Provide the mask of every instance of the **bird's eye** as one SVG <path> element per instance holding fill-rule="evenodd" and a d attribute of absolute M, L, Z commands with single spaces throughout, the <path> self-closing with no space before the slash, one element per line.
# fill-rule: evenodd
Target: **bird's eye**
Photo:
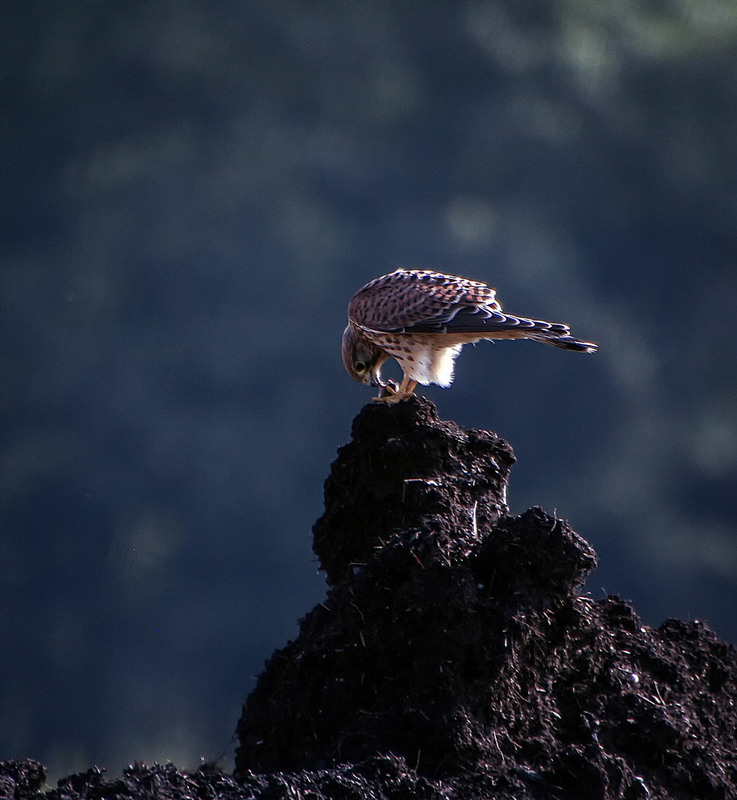
<path fill-rule="evenodd" d="M 356 373 L 360 374 L 366 371 L 367 367 L 366 362 L 362 361 L 357 361 L 353 363 Z"/>

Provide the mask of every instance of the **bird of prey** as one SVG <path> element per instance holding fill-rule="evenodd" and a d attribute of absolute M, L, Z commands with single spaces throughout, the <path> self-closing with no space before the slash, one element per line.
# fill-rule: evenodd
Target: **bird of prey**
<path fill-rule="evenodd" d="M 357 381 L 381 388 L 376 401 L 395 403 L 410 397 L 418 384 L 427 385 L 433 383 L 447 388 L 453 381 L 454 363 L 464 344 L 497 339 L 530 339 L 573 351 L 594 353 L 597 344 L 576 340 L 567 325 L 511 315 L 503 311 L 494 290 L 481 282 L 427 270 L 399 269 L 368 283 L 353 296 L 348 307 L 348 323 L 342 337 L 342 358 L 348 374 Z M 390 357 L 394 357 L 404 373 L 400 386 L 381 381 L 381 367 Z"/>

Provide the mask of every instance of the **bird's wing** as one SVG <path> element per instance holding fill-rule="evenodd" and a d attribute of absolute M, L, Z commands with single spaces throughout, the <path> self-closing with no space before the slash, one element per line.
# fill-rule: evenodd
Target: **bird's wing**
<path fill-rule="evenodd" d="M 460 304 L 433 318 L 426 319 L 405 327 L 403 332 L 459 334 L 468 333 L 490 334 L 513 331 L 548 331 L 565 336 L 569 331 L 567 327 L 561 323 L 551 323 L 507 314 L 500 309 L 482 305 L 468 305 Z"/>
<path fill-rule="evenodd" d="M 483 283 L 425 270 L 400 270 L 376 279 L 365 286 L 351 300 L 348 311 L 349 319 L 360 327 L 382 332 L 443 332 L 444 326 L 451 326 L 460 313 L 463 320 L 470 313 L 483 315 L 504 317 L 495 296 L 495 291 Z"/>
<path fill-rule="evenodd" d="M 483 306 L 475 306 L 461 305 L 455 309 L 452 315 L 425 320 L 417 324 L 405 327 L 402 332 L 407 333 L 435 333 L 449 335 L 463 334 L 477 335 L 481 338 L 529 338 L 563 348 L 585 352 L 595 352 L 597 346 L 593 343 L 580 341 L 571 336 L 569 327 L 565 324 L 520 317 Z"/>

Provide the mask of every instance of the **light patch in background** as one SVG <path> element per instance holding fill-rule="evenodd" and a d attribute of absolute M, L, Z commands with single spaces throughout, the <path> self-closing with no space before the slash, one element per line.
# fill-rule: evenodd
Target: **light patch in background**
<path fill-rule="evenodd" d="M 694 31 L 706 39 L 721 41 L 727 44 L 733 44 L 733 39 L 737 33 L 737 4 L 732 0 L 711 0 L 707 4 L 701 0 L 677 0 L 676 5 L 689 27 L 689 32 L 693 35 Z"/>
<path fill-rule="evenodd" d="M 144 603 L 164 591 L 166 575 L 171 562 L 183 544 L 183 529 L 172 517 L 158 509 L 147 509 L 129 522 L 121 524 L 114 533 L 109 552 L 108 561 L 111 570 L 127 593 L 130 602 Z"/>
<path fill-rule="evenodd" d="M 45 755 L 45 759 L 52 768 L 47 768 L 46 787 L 55 787 L 58 781 L 62 778 L 78 772 L 86 772 L 91 766 L 90 755 L 82 741 L 76 741 L 71 734 L 68 739 L 64 741 L 57 740 L 49 749 Z M 66 765 L 63 770 L 54 768 L 55 765 Z"/>
<path fill-rule="evenodd" d="M 661 516 L 653 520 L 653 526 L 659 529 L 656 535 L 648 539 L 652 552 L 649 557 L 662 568 L 665 563 L 671 568 L 683 570 L 687 567 L 692 570 L 695 564 L 725 580 L 732 580 L 737 570 L 737 526 L 731 526 L 717 520 L 685 518 L 679 515 Z M 669 547 L 662 547 L 662 542 L 668 540 Z"/>
<path fill-rule="evenodd" d="M 203 688 L 202 693 L 192 693 L 188 681 L 186 659 L 168 669 L 159 666 L 153 669 L 145 662 L 133 662 L 115 688 L 115 697 L 110 698 L 111 716 L 120 727 L 119 740 L 114 743 L 116 749 L 128 754 L 127 762 L 140 761 L 174 762 L 183 769 L 196 769 L 203 760 L 216 760 L 228 747 L 238 718 L 223 719 L 215 726 L 208 724 L 207 713 L 208 690 Z M 110 763 L 109 767 L 114 770 L 127 765 Z M 140 714 L 142 709 L 150 709 L 153 713 Z"/>
<path fill-rule="evenodd" d="M 582 130 L 582 118 L 571 105 L 555 102 L 548 98 L 537 96 L 517 96 L 512 102 L 510 113 L 511 118 L 521 134 L 553 144 L 558 144 L 575 139 Z"/>
<path fill-rule="evenodd" d="M 663 502 L 663 490 L 658 480 L 660 463 L 651 453 L 662 441 L 663 427 L 657 414 L 653 412 L 644 417 L 637 427 L 620 427 L 612 431 L 611 448 L 614 454 L 608 461 L 608 466 L 601 472 L 598 484 L 597 506 L 603 513 L 609 512 L 619 520 L 618 525 L 622 528 L 622 521 L 635 515 L 647 515 L 654 502 Z M 647 527 L 647 536 L 652 535 L 652 529 Z"/>
<path fill-rule="evenodd" d="M 490 245 L 496 236 L 498 224 L 498 216 L 492 206 L 483 199 L 464 196 L 456 196 L 448 204 L 445 211 L 445 225 L 449 234 L 456 244 L 468 249 L 479 249 Z"/>
<path fill-rule="evenodd" d="M 502 67 L 511 72 L 522 73 L 535 67 L 546 59 L 547 42 L 543 36 L 534 36 L 531 31 L 514 23 L 500 3 L 476 2 L 467 5 L 464 16 L 464 24 L 470 36 Z"/>
<path fill-rule="evenodd" d="M 579 16 L 569 15 L 562 22 L 557 43 L 557 49 L 560 60 L 568 65 L 576 77 L 579 86 L 591 95 L 599 93 L 609 93 L 616 88 L 621 70 L 621 53 L 616 46 L 611 33 L 602 25 L 584 15 Z"/>
<path fill-rule="evenodd" d="M 690 451 L 694 460 L 701 470 L 714 477 L 718 477 L 724 475 L 737 467 L 737 419 L 734 408 L 730 411 L 723 409 L 711 409 L 695 421 L 693 440 Z"/>

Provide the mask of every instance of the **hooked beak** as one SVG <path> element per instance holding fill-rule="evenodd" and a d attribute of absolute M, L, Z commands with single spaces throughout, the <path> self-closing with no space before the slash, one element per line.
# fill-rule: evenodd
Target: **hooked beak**
<path fill-rule="evenodd" d="M 381 370 L 384 364 L 389 358 L 388 354 L 382 353 L 374 362 L 371 368 L 368 382 L 371 386 L 383 389 L 387 384 L 381 377 Z"/>

